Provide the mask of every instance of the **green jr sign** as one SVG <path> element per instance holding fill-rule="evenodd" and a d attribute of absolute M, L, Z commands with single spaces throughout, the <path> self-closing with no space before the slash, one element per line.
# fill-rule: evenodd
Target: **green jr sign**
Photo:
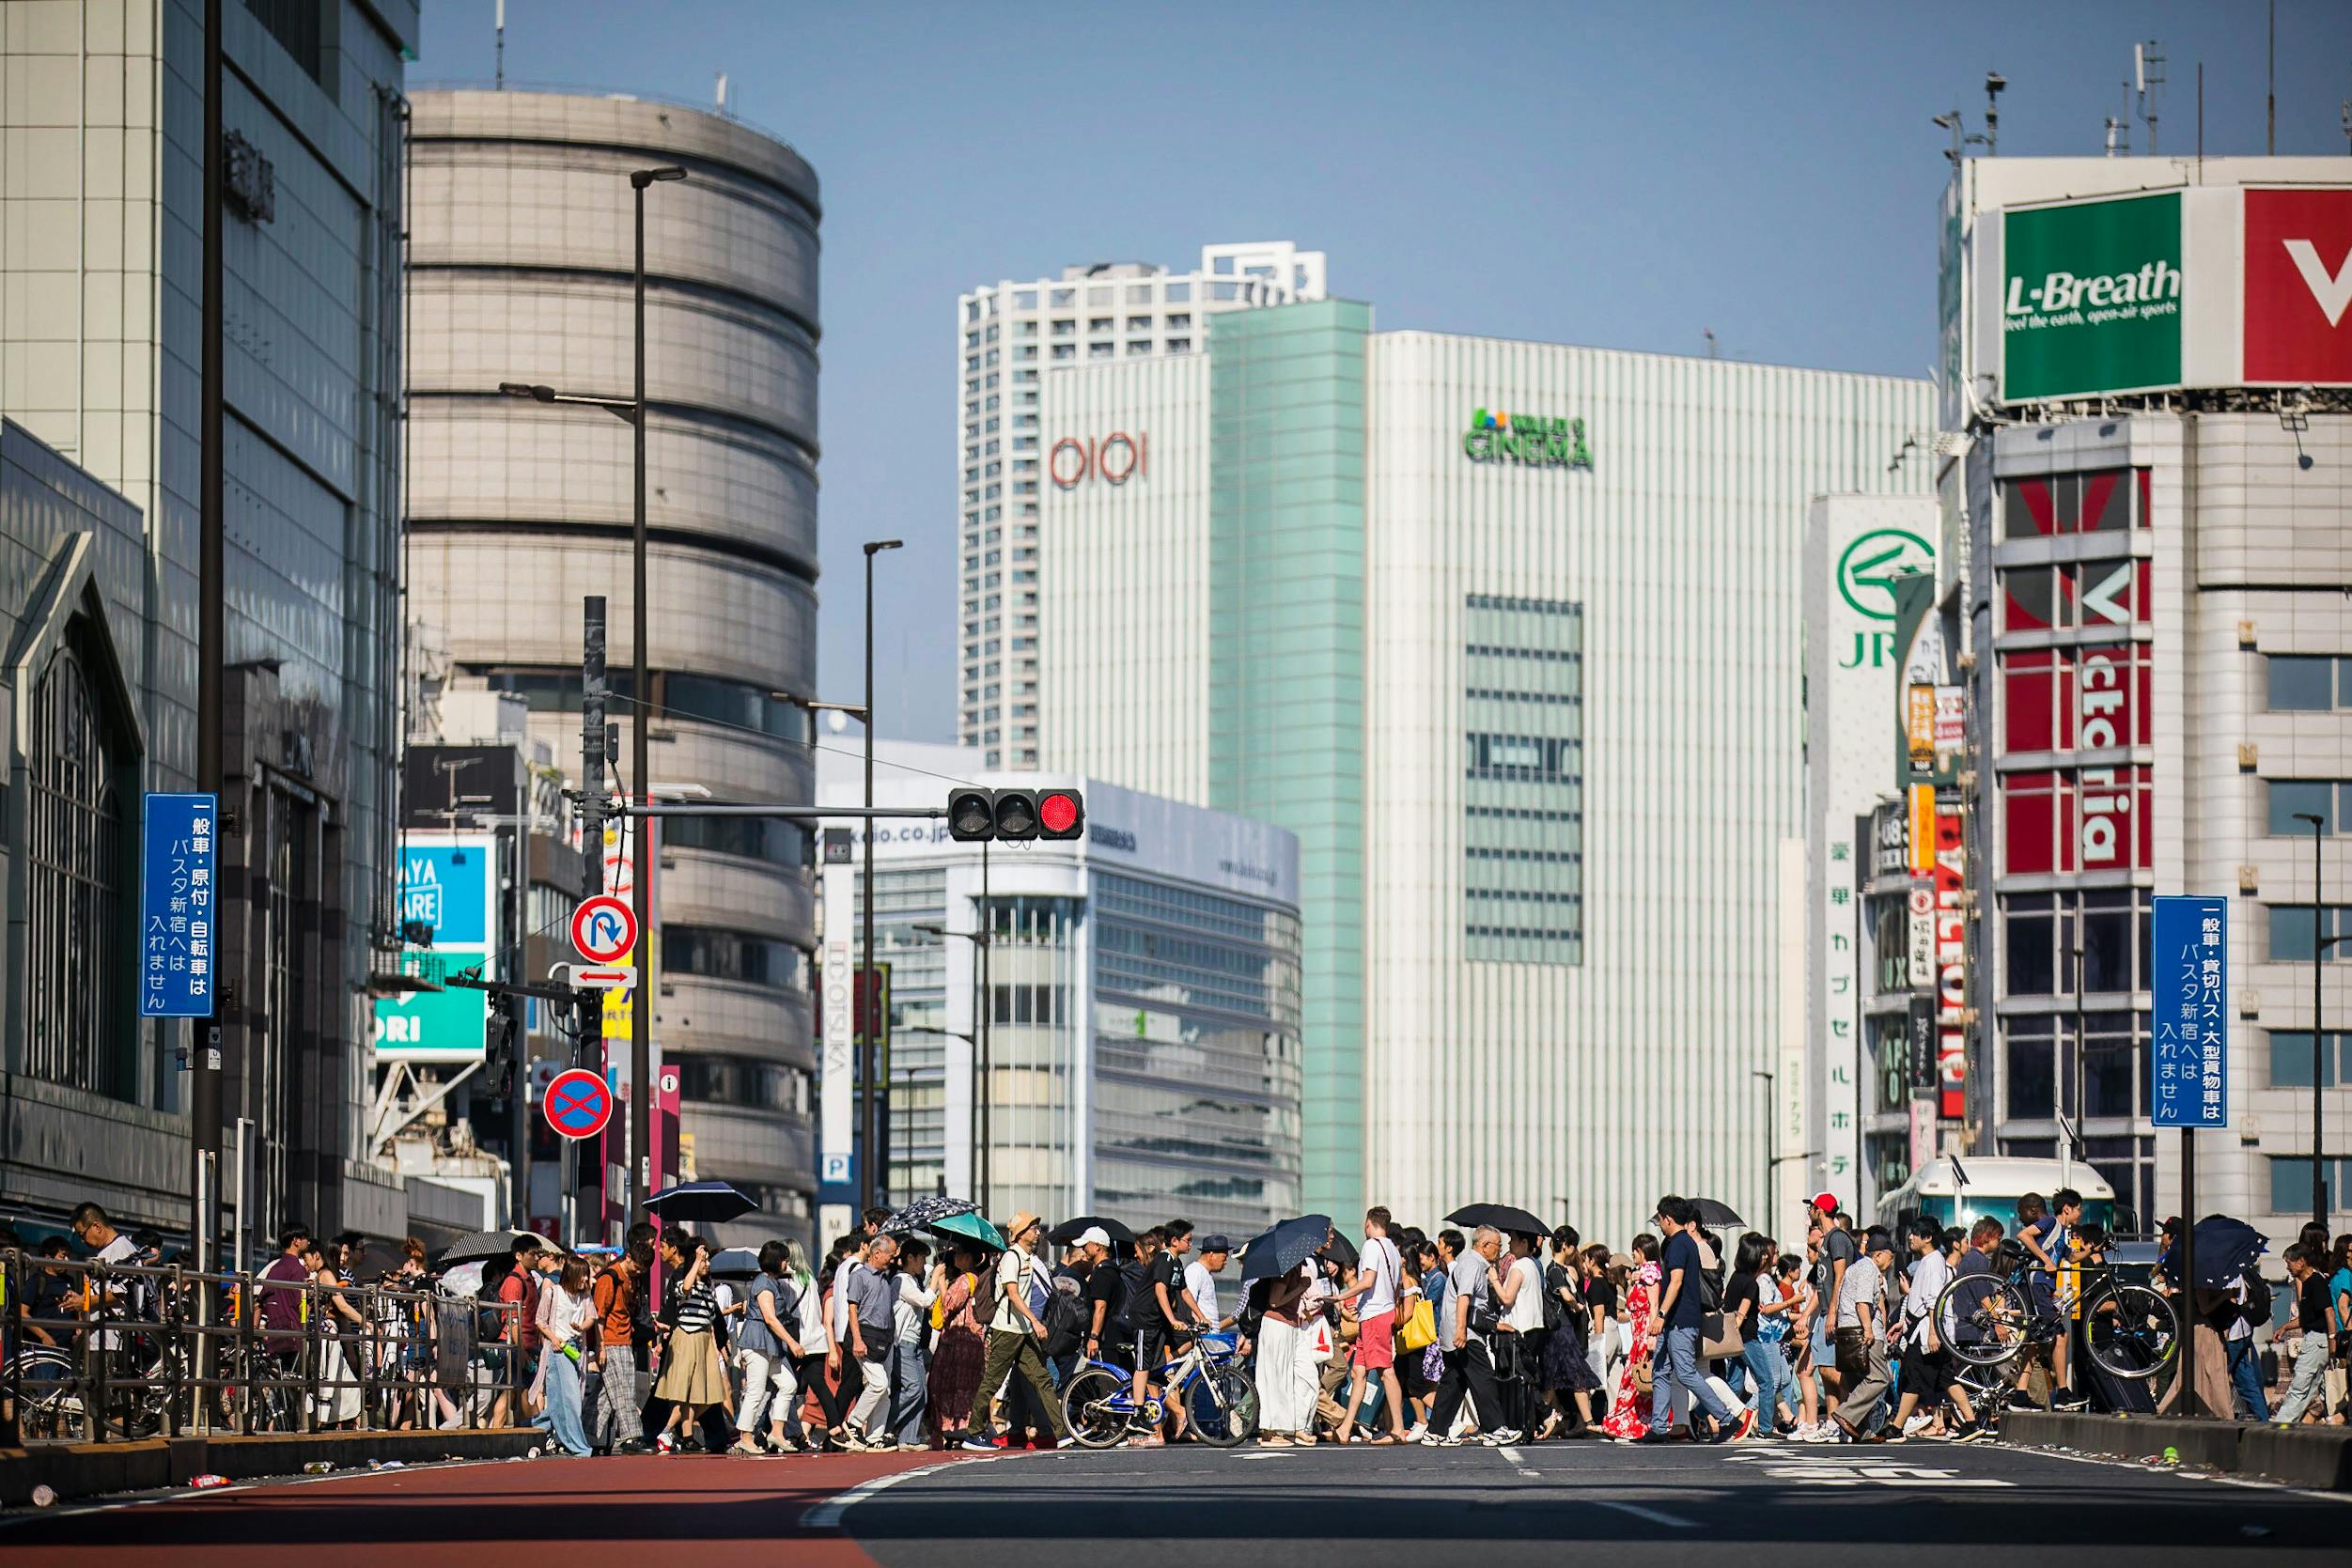
<path fill-rule="evenodd" d="M 2015 401 L 2163 389 L 2179 385 L 2182 373 L 2182 209 L 2178 192 L 2160 194 L 2005 211 L 2003 217 L 2002 396 Z"/>
<path fill-rule="evenodd" d="M 1517 414 L 1481 408 L 1475 410 L 1461 443 L 1466 456 L 1477 461 L 1513 461 L 1531 466 L 1558 466 L 1590 471 L 1593 465 L 1583 420 Z"/>

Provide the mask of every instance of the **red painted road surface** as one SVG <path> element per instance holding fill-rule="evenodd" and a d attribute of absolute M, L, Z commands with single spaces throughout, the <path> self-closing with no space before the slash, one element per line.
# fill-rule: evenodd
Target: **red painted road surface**
<path fill-rule="evenodd" d="M 226 1568 L 342 1568 L 358 1563 L 500 1563 L 511 1568 L 553 1568 L 555 1562 L 692 1563 L 697 1568 L 786 1561 L 797 1568 L 872 1568 L 872 1560 L 837 1529 L 812 1529 L 802 1524 L 807 1512 L 865 1481 L 965 1458 L 939 1452 L 746 1459 L 701 1455 L 511 1461 L 353 1475 L 233 1491 L 196 1493 L 110 1510 L 34 1519 L 0 1529 L 0 1561 L 38 1562 L 44 1568 L 123 1568 L 132 1563 L 219 1564 Z M 517 1545 L 543 1545 L 550 1557 L 516 1556 Z"/>

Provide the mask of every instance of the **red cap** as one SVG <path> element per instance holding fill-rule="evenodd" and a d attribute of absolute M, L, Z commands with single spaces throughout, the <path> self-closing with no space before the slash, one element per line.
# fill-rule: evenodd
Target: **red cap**
<path fill-rule="evenodd" d="M 1826 1214 L 1834 1214 L 1840 1206 L 1835 1195 L 1824 1191 L 1810 1200 L 1810 1206 Z"/>

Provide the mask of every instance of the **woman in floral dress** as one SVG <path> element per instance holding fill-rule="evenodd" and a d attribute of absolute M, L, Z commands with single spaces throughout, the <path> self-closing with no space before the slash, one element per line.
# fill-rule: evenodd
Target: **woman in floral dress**
<path fill-rule="evenodd" d="M 951 1450 L 963 1440 L 974 1396 L 984 1372 L 985 1347 L 981 1320 L 975 1310 L 980 1284 L 975 1257 L 960 1247 L 953 1251 L 934 1311 L 940 1329 L 929 1378 L 929 1411 L 945 1447 Z"/>
<path fill-rule="evenodd" d="M 1608 1417 L 1600 1426 L 1610 1437 L 1629 1440 L 1643 1436 L 1651 1428 L 1651 1394 L 1642 1392 L 1635 1382 L 1637 1371 L 1650 1364 L 1653 1347 L 1649 1325 L 1661 1277 L 1659 1261 L 1659 1247 L 1656 1237 L 1645 1234 L 1637 1236 L 1632 1244 L 1639 1262 L 1624 1303 L 1623 1319 L 1629 1335 L 1628 1352 L 1617 1374 L 1614 1393 Z"/>

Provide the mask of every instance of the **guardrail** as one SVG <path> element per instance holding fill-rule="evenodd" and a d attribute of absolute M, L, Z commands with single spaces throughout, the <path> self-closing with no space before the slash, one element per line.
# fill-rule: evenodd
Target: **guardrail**
<path fill-rule="evenodd" d="M 521 1320 L 518 1306 L 385 1286 L 269 1280 L 252 1273 L 203 1273 L 177 1266 L 118 1266 L 0 1250 L 6 1308 L 0 1314 L 0 1445 L 132 1440 L 194 1433 L 253 1435 L 436 1428 L 454 1417 L 466 1427 L 520 1422 L 524 1358 L 514 1353 Z"/>

